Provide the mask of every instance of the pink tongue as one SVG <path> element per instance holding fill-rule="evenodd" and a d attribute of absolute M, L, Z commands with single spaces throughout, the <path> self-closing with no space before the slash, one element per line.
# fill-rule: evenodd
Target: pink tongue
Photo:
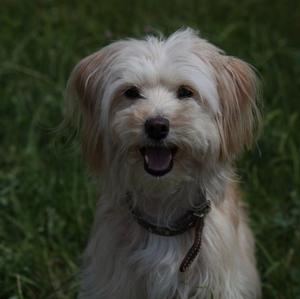
<path fill-rule="evenodd" d="M 153 170 L 160 171 L 164 170 L 168 168 L 171 162 L 172 158 L 172 154 L 170 150 L 166 148 L 157 148 L 153 147 L 153 148 L 150 147 L 145 149 L 145 161 L 147 164 L 148 168 L 152 169 Z"/>

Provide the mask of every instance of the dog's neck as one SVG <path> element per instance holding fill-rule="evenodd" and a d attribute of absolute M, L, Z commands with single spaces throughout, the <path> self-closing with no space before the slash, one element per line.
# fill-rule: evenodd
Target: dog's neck
<path fill-rule="evenodd" d="M 224 191 L 227 183 L 235 177 L 230 164 L 220 164 L 213 166 L 206 169 L 202 168 L 201 171 L 188 178 L 185 177 L 181 180 L 176 177 L 176 181 L 163 178 L 154 178 L 150 180 L 137 176 L 133 173 L 122 173 L 121 171 L 119 176 L 112 175 L 112 177 L 106 181 L 104 193 L 110 195 L 114 202 L 110 201 L 110 208 L 117 207 L 125 203 L 126 194 L 130 192 L 133 205 L 137 206 L 139 210 L 151 216 L 163 219 L 173 219 L 181 215 L 187 210 L 189 210 L 199 203 L 199 188 L 206 192 L 207 199 L 216 205 L 224 196 Z"/>
<path fill-rule="evenodd" d="M 161 215 L 162 217 L 171 216 L 175 217 L 184 211 L 197 204 L 199 200 L 198 198 L 199 194 L 199 190 L 198 186 L 194 183 L 183 183 L 183 184 L 172 186 L 166 186 L 163 188 L 154 188 L 151 190 L 147 189 L 137 188 L 131 190 L 133 202 L 143 211 L 151 215 Z"/>

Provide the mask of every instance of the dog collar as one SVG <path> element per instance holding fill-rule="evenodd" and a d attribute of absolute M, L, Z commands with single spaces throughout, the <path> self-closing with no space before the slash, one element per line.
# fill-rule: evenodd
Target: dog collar
<path fill-rule="evenodd" d="M 153 218 L 141 212 L 138 208 L 133 206 L 130 193 L 126 193 L 126 200 L 130 211 L 136 220 L 138 224 L 148 231 L 148 232 L 162 236 L 168 237 L 177 235 L 182 234 L 191 229 L 195 227 L 195 231 L 194 242 L 190 249 L 184 258 L 180 266 L 180 271 L 185 272 L 189 267 L 192 263 L 198 254 L 200 250 L 202 237 L 202 233 L 204 225 L 204 219 L 210 210 L 211 205 L 209 200 L 205 196 L 204 192 L 200 192 L 200 198 L 201 202 L 198 206 L 184 213 L 184 215 L 176 219 L 171 225 L 165 226 L 161 226 L 154 224 L 155 222 Z"/>

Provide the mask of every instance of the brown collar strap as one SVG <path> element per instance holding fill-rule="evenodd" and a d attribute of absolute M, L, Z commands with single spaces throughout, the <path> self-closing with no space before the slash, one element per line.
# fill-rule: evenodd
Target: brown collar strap
<path fill-rule="evenodd" d="M 175 220 L 171 225 L 166 226 L 162 226 L 156 225 L 154 219 L 148 215 L 144 214 L 139 211 L 137 207 L 133 207 L 130 193 L 126 193 L 126 199 L 129 209 L 138 223 L 149 232 L 155 234 L 168 237 L 177 235 L 182 234 L 195 226 L 195 231 L 194 242 L 187 254 L 185 256 L 180 266 L 180 272 L 185 272 L 189 267 L 192 263 L 198 254 L 200 250 L 202 237 L 202 233 L 204 225 L 204 219 L 210 210 L 210 201 L 206 197 L 203 192 L 200 192 L 200 196 L 201 202 L 198 206 L 184 213 L 184 215 Z"/>

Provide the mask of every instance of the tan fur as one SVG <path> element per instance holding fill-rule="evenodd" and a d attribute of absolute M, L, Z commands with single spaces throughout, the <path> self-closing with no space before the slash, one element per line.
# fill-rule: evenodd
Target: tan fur
<path fill-rule="evenodd" d="M 221 209 L 222 212 L 228 214 L 231 221 L 233 225 L 237 230 L 240 223 L 240 213 L 242 208 L 241 199 L 241 193 L 237 182 L 232 182 L 227 184 L 225 191 L 224 197 L 227 199 L 223 201 L 216 207 L 220 209 Z"/>
<path fill-rule="evenodd" d="M 252 144 L 256 129 L 255 126 L 259 117 L 259 114 L 257 106 L 257 97 L 258 95 L 256 77 L 251 67 L 246 63 L 236 58 L 230 57 L 222 57 L 217 60 L 217 66 L 215 63 L 217 85 L 219 93 L 221 106 L 221 110 L 217 117 L 217 122 L 219 126 L 221 141 L 220 159 L 226 159 L 231 155 L 240 153 L 244 147 L 249 148 Z"/>
<path fill-rule="evenodd" d="M 104 53 L 100 52 L 97 52 L 81 61 L 73 71 L 68 84 L 68 89 L 71 93 L 70 97 L 73 97 L 73 102 L 76 98 L 78 102 L 77 106 L 73 104 L 70 109 L 75 116 L 79 118 L 78 113 L 75 109 L 82 109 L 81 119 L 77 118 L 76 122 L 82 122 L 82 149 L 92 173 L 101 168 L 102 163 L 101 159 L 102 147 L 101 137 L 98 135 L 95 118 L 100 112 L 100 110 L 95 111 L 95 106 L 93 98 L 92 87 L 91 85 L 93 81 L 90 77 L 92 72 L 100 65 L 104 58 Z"/>

